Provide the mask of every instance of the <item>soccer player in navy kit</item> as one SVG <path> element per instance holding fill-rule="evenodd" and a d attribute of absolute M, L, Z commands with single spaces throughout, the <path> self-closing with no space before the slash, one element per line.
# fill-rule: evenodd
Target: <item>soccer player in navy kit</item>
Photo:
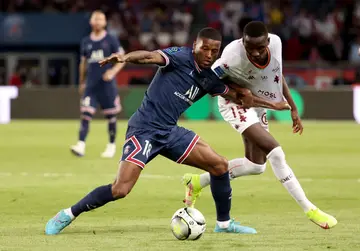
<path fill-rule="evenodd" d="M 223 157 L 219 155 L 193 131 L 178 126 L 177 122 L 182 113 L 195 102 L 208 93 L 214 96 L 221 95 L 242 105 L 241 95 L 234 90 L 230 89 L 211 71 L 210 67 L 218 56 L 221 44 L 221 35 L 216 29 L 206 28 L 200 31 L 192 48 L 182 47 L 173 47 L 152 52 L 146 51 L 136 51 L 123 55 L 114 55 L 100 62 L 103 66 L 109 63 L 121 63 L 128 62 L 140 64 L 156 64 L 160 66 L 147 91 L 140 107 L 129 120 L 125 143 L 117 177 L 113 183 L 95 189 L 70 208 L 62 210 L 47 223 L 45 233 L 49 235 L 58 234 L 76 218 L 82 213 L 102 206 L 109 202 L 123 198 L 128 195 L 135 184 L 146 164 L 158 155 L 164 156 L 176 162 L 192 166 L 207 171 L 211 174 L 211 189 L 216 206 L 217 220 L 214 232 L 237 233 L 256 233 L 255 229 L 243 226 L 230 219 L 231 197 L 231 189 L 228 168 L 228 161 Z"/>
<path fill-rule="evenodd" d="M 81 124 L 79 134 L 79 138 L 77 144 L 71 146 L 71 152 L 77 156 L 84 156 L 85 152 L 85 140 L 89 130 L 89 124 L 96 110 L 97 106 L 101 107 L 105 116 L 108 121 L 109 143 L 101 156 L 105 158 L 111 158 L 115 155 L 116 149 L 115 141 L 116 133 L 116 116 L 121 110 L 120 100 L 117 91 L 116 83 L 114 78 L 119 71 L 123 68 L 124 64 L 118 64 L 113 67 L 109 65 L 101 68 L 97 62 L 115 53 L 125 53 L 116 38 L 108 34 L 105 29 L 106 25 L 106 18 L 104 13 L 100 11 L 94 11 L 91 16 L 90 23 L 92 30 L 91 34 L 83 39 L 81 43 L 81 61 L 79 67 L 79 91 L 82 96 L 81 101 Z"/>

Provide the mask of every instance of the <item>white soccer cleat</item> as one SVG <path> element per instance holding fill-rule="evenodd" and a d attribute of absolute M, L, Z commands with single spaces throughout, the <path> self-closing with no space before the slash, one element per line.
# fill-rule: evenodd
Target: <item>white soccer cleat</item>
<path fill-rule="evenodd" d="M 72 153 L 76 156 L 81 157 L 85 155 L 85 142 L 81 141 L 78 141 L 76 145 L 71 146 L 71 148 L 70 148 Z"/>
<path fill-rule="evenodd" d="M 107 145 L 105 150 L 101 155 L 101 157 L 104 158 L 113 158 L 115 156 L 116 150 L 116 145 L 114 143 L 110 143 L 108 144 Z"/>

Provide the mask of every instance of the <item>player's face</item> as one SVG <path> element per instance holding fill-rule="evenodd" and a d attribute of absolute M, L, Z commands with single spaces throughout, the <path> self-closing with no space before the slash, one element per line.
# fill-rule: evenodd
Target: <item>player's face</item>
<path fill-rule="evenodd" d="M 268 55 L 267 52 L 267 48 L 269 44 L 269 39 L 267 35 L 265 36 L 257 37 L 253 37 L 245 36 L 243 40 L 244 46 L 247 53 L 251 60 L 257 63 L 261 64 L 266 59 Z"/>
<path fill-rule="evenodd" d="M 93 13 L 90 20 L 90 24 L 93 30 L 95 31 L 99 31 L 105 28 L 106 26 L 106 18 L 104 14 L 102 13 L 97 12 Z"/>
<path fill-rule="evenodd" d="M 221 45 L 221 41 L 214 40 L 206 38 L 197 38 L 197 39 L 194 43 L 193 47 L 195 59 L 200 68 L 209 68 L 215 61 L 218 57 L 220 51 Z"/>

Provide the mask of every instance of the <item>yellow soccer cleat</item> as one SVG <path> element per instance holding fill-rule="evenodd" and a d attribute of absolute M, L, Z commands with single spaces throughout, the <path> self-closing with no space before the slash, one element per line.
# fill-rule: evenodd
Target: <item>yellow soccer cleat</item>
<path fill-rule="evenodd" d="M 310 210 L 306 214 L 307 216 L 311 221 L 319 226 L 324 229 L 328 229 L 332 228 L 337 224 L 337 220 L 332 216 L 322 211 L 318 208 Z"/>
<path fill-rule="evenodd" d="M 185 199 L 182 201 L 185 203 L 185 207 L 194 207 L 196 200 L 200 195 L 201 193 L 202 188 L 200 184 L 200 175 L 187 173 L 187 174 L 184 175 L 182 179 L 182 183 L 184 184 L 186 189 L 185 194 Z"/>

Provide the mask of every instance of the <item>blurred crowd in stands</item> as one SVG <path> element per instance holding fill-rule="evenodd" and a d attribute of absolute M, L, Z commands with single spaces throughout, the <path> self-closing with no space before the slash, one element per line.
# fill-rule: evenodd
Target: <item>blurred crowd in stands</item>
<path fill-rule="evenodd" d="M 322 60 L 330 62 L 345 60 L 352 62 L 360 62 L 360 57 L 356 54 L 360 44 L 360 0 L 220 0 L 216 1 L 204 0 L 145 0 L 15 0 L 4 0 L 3 10 L 9 12 L 78 12 L 102 9 L 108 14 L 108 31 L 118 37 L 127 51 L 139 49 L 145 49 L 149 50 L 166 47 L 172 45 L 188 45 L 201 27 L 210 26 L 222 30 L 224 37 L 224 45 L 234 39 L 241 37 L 241 29 L 248 20 L 259 20 L 267 23 L 270 31 L 280 36 L 283 42 L 284 60 L 306 60 L 312 62 Z"/>
<path fill-rule="evenodd" d="M 210 26 L 218 29 L 223 32 L 224 41 L 223 46 L 235 39 L 241 38 L 244 25 L 252 20 L 264 21 L 268 26 L 269 31 L 280 36 L 283 42 L 283 59 L 289 61 L 302 61 L 308 63 L 323 63 L 330 66 L 334 63 L 342 62 L 358 64 L 356 72 L 356 80 L 360 81 L 360 58 L 358 51 L 360 44 L 360 0 L 216 0 L 83 0 L 2 0 L 0 11 L 11 13 L 18 12 L 32 13 L 37 12 L 50 13 L 63 12 L 67 13 L 82 12 L 89 12 L 96 9 L 102 9 L 108 16 L 108 32 L 118 37 L 126 51 L 142 49 L 149 50 L 171 46 L 190 46 L 198 31 L 203 27 Z M 26 81 L 19 76 L 30 75 L 22 73 L 26 67 L 17 67 L 10 79 L 10 84 L 21 86 Z M 339 71 L 339 77 L 334 79 L 332 85 L 338 85 L 350 84 L 353 82 L 346 82 L 341 67 L 335 66 Z M 68 83 L 68 72 L 64 75 L 62 70 L 59 78 Z M 0 77 L 5 84 L 5 74 L 0 64 Z M 306 82 L 302 82 L 293 84 L 298 87 L 306 86 Z M 39 67 L 27 67 L 33 69 L 39 69 Z M 32 80 L 30 85 L 37 85 Z M 49 66 L 50 70 L 57 67 Z M 58 83 L 52 79 L 51 83 Z M 34 66 L 40 64 L 35 62 Z"/>

